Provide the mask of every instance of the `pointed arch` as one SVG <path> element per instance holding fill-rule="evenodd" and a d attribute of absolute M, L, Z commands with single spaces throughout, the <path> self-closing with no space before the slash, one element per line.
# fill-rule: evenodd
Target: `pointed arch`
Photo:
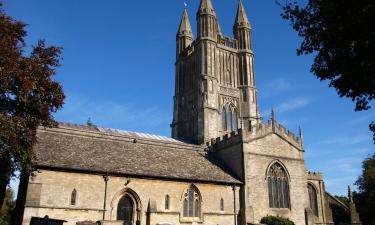
<path fill-rule="evenodd" d="M 289 176 L 285 167 L 281 162 L 277 161 L 275 161 L 270 164 L 267 169 L 266 177 L 268 185 L 269 201 L 269 207 L 272 208 L 290 208 L 290 199 L 289 180 Z"/>
<path fill-rule="evenodd" d="M 288 180 L 289 181 L 291 180 L 290 175 L 286 167 L 283 162 L 282 162 L 278 159 L 276 159 L 274 160 L 269 163 L 265 172 L 265 179 L 269 178 L 268 177 L 268 174 L 271 167 L 273 165 L 276 163 L 283 168 L 283 169 L 286 173 Z"/>
<path fill-rule="evenodd" d="M 74 188 L 72 192 L 71 193 L 70 201 L 70 205 L 74 205 L 72 206 L 76 205 L 77 196 L 77 192 L 75 188 Z"/>
<path fill-rule="evenodd" d="M 183 205 L 183 214 L 182 212 L 183 217 L 193 217 L 200 218 L 201 216 L 201 206 L 202 200 L 201 195 L 197 187 L 193 184 L 191 184 L 184 192 L 182 197 Z"/>
<path fill-rule="evenodd" d="M 165 210 L 169 210 L 170 208 L 170 197 L 171 196 L 167 195 L 165 197 Z"/>
<path fill-rule="evenodd" d="M 131 221 L 127 221 L 132 223 L 133 224 L 140 224 L 142 211 L 142 206 L 141 201 L 138 195 L 135 191 L 131 189 L 126 187 L 117 192 L 114 196 L 111 202 L 111 209 L 110 220 L 118 220 L 119 212 L 121 210 L 121 206 L 126 212 L 122 212 L 127 216 L 131 217 Z M 131 211 L 131 215 L 127 214 L 125 214 Z"/>
<path fill-rule="evenodd" d="M 238 130 L 238 120 L 237 111 L 236 107 L 233 107 L 232 110 L 232 131 L 234 131 Z"/>
<path fill-rule="evenodd" d="M 318 208 L 317 193 L 318 193 L 316 188 L 313 184 L 309 182 L 308 185 L 309 204 L 310 209 L 311 209 L 315 216 L 319 216 L 318 213 Z"/>
<path fill-rule="evenodd" d="M 222 107 L 221 115 L 222 131 L 227 131 L 227 114 L 225 106 Z"/>
<path fill-rule="evenodd" d="M 223 105 L 221 112 L 221 119 L 222 131 L 234 131 L 238 129 L 238 111 L 236 107 L 233 103 L 227 103 Z"/>

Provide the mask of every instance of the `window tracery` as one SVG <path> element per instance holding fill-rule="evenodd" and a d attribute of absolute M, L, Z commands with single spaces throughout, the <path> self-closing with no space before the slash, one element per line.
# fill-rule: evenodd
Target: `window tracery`
<path fill-rule="evenodd" d="M 287 174 L 285 170 L 280 164 L 276 162 L 269 169 L 267 175 L 268 184 L 269 200 L 269 207 L 272 208 L 290 208 L 290 204 L 289 183 Z"/>
<path fill-rule="evenodd" d="M 236 131 L 238 128 L 238 121 L 237 110 L 235 106 L 231 104 L 225 104 L 227 105 L 223 106 L 221 113 L 221 119 L 222 131 Z"/>
<path fill-rule="evenodd" d="M 188 190 L 184 193 L 183 206 L 183 216 L 186 217 L 200 217 L 201 205 L 201 200 L 200 195 L 198 191 L 195 187 L 196 186 L 190 186 Z"/>

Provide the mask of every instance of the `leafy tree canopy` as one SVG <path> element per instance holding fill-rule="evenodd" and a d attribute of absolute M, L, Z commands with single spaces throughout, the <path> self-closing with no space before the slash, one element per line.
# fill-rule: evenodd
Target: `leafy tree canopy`
<path fill-rule="evenodd" d="M 282 17 L 290 21 L 293 28 L 303 40 L 300 46 L 297 50 L 298 55 L 314 53 L 315 57 L 311 70 L 320 80 L 329 80 L 329 86 L 335 88 L 339 96 L 351 98 L 355 103 L 355 110 L 358 111 L 370 109 L 372 100 L 375 98 L 375 1 L 371 0 L 309 0 L 305 8 L 298 5 L 296 1 L 287 3 L 282 5 L 283 9 Z M 374 142 L 375 140 L 375 124 L 371 123 L 370 128 L 374 133 Z"/>
<path fill-rule="evenodd" d="M 260 223 L 270 225 L 294 225 L 294 222 L 286 218 L 281 217 L 277 216 L 266 216 L 261 219 Z"/>
<path fill-rule="evenodd" d="M 36 140 L 36 131 L 39 125 L 51 127 L 57 125 L 51 114 L 61 108 L 65 97 L 61 85 L 51 78 L 55 73 L 55 68 L 59 65 L 61 48 L 55 47 L 48 47 L 43 40 L 39 41 L 36 46 L 33 46 L 30 54 L 26 54 L 24 50 L 26 44 L 24 39 L 27 34 L 24 23 L 16 21 L 4 13 L 1 2 L 0 3 L 0 206 L 3 205 L 3 201 L 5 197 L 6 189 L 10 179 L 16 170 L 28 172 L 31 168 L 31 161 L 33 157 L 32 147 Z"/>
<path fill-rule="evenodd" d="M 364 160 L 362 166 L 362 173 L 356 182 L 356 184 L 358 187 L 358 192 L 354 192 L 354 200 L 356 204 L 360 217 L 361 221 L 365 224 L 375 223 L 375 216 L 374 212 L 375 206 L 375 153 L 372 156 Z"/>
<path fill-rule="evenodd" d="M 5 199 L 3 205 L 0 210 L 0 225 L 9 225 L 10 223 L 11 212 L 13 209 L 15 205 L 14 197 L 13 192 L 9 187 L 6 191 L 6 194 Z"/>

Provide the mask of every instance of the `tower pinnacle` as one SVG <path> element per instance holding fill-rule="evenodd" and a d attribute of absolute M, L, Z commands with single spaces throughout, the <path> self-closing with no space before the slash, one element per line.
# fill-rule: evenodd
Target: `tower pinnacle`
<path fill-rule="evenodd" d="M 215 14 L 215 12 L 213 8 L 211 0 L 201 0 L 198 12 L 198 14 L 204 13 Z"/>
<path fill-rule="evenodd" d="M 193 38 L 193 35 L 190 22 L 189 19 L 186 7 L 184 7 L 183 15 L 181 20 L 177 35 L 180 35 L 189 36 Z"/>
<path fill-rule="evenodd" d="M 235 25 L 236 26 L 241 26 L 251 28 L 251 26 L 250 24 L 243 5 L 242 0 L 239 0 L 237 12 L 236 16 Z"/>
<path fill-rule="evenodd" d="M 185 6 L 184 9 L 181 21 L 179 27 L 176 37 L 176 57 L 178 58 L 181 53 L 192 43 L 194 39 L 193 34 L 190 23 L 188 15 L 187 9 Z"/>

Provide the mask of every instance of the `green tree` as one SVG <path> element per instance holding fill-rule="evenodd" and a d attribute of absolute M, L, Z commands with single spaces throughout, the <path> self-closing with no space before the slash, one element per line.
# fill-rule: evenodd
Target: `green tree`
<path fill-rule="evenodd" d="M 335 88 L 339 96 L 351 98 L 355 103 L 355 111 L 368 110 L 375 97 L 375 1 L 371 0 L 309 0 L 305 7 L 300 6 L 297 2 L 288 2 L 283 7 L 282 17 L 290 21 L 293 28 L 303 40 L 300 46 L 297 50 L 297 55 L 308 54 L 314 54 L 315 58 L 310 71 L 315 74 L 319 80 L 329 80 L 329 86 Z M 375 123 L 372 122 L 369 129 L 373 131 L 373 137 L 375 143 Z"/>
<path fill-rule="evenodd" d="M 347 205 L 349 204 L 349 200 L 347 196 L 339 195 L 341 196 L 335 195 L 336 198 L 346 205 Z"/>
<path fill-rule="evenodd" d="M 293 221 L 289 220 L 288 218 L 284 218 L 279 216 L 266 216 L 262 218 L 260 222 L 261 224 L 274 225 L 295 225 Z"/>
<path fill-rule="evenodd" d="M 7 188 L 5 197 L 4 202 L 0 210 L 0 225 L 8 225 L 10 224 L 11 212 L 13 209 L 15 205 L 14 197 L 13 195 L 13 191 L 9 188 Z"/>
<path fill-rule="evenodd" d="M 36 131 L 39 125 L 51 127 L 57 125 L 53 118 L 52 114 L 62 107 L 65 96 L 59 83 L 55 82 L 52 77 L 55 73 L 55 68 L 59 65 L 61 48 L 55 47 L 47 47 L 43 40 L 39 41 L 36 46 L 32 46 L 30 54 L 26 54 L 24 50 L 26 46 L 24 38 L 27 34 L 24 23 L 16 21 L 5 14 L 2 8 L 2 4 L 0 1 L 0 206 L 2 205 L 6 194 L 6 188 L 15 171 L 28 172 L 32 170 L 31 161 L 34 156 L 31 148 L 36 141 Z"/>
<path fill-rule="evenodd" d="M 365 224 L 375 223 L 375 216 L 374 212 L 375 206 L 375 153 L 370 157 L 365 159 L 362 164 L 362 174 L 355 183 L 358 187 L 358 192 L 354 192 L 353 195 L 354 201 L 358 210 L 361 221 Z"/>

